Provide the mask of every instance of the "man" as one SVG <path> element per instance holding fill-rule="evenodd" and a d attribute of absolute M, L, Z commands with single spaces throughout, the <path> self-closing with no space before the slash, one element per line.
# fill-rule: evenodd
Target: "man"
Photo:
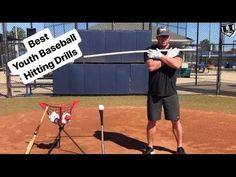
<path fill-rule="evenodd" d="M 146 150 L 145 149 L 144 154 L 155 154 L 155 151 L 153 147 L 154 143 L 154 138 L 156 131 L 156 122 L 161 119 L 161 115 L 162 105 L 164 111 L 165 119 L 171 121 L 173 133 L 175 137 L 177 144 L 177 154 L 185 154 L 185 152 L 182 143 L 182 127 L 180 121 L 180 111 L 178 97 L 176 89 L 176 83 L 177 75 L 176 71 L 181 67 L 182 63 L 182 59 L 179 52 L 179 49 L 176 48 L 172 49 L 169 43 L 170 41 L 170 34 L 169 30 L 165 27 L 161 27 L 157 29 L 157 45 L 153 45 L 148 51 L 147 56 L 145 59 L 146 64 L 149 71 L 149 86 L 147 100 L 147 113 L 148 121 L 146 129 L 147 133 L 147 142 L 148 142 Z M 170 49 L 166 52 L 162 52 L 158 49 Z"/>

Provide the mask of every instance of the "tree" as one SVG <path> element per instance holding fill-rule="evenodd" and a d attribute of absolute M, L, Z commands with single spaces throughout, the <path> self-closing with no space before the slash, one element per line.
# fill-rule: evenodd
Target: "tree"
<path fill-rule="evenodd" d="M 200 46 L 203 51 L 210 51 L 210 49 L 211 45 L 209 40 L 207 39 L 205 39 L 201 41 L 199 45 L 200 45 Z"/>
<path fill-rule="evenodd" d="M 22 40 L 26 37 L 26 33 L 25 30 L 19 27 L 17 27 L 17 36 L 15 33 L 15 28 L 14 26 L 10 32 L 9 31 L 7 35 L 12 38 L 15 39 L 16 39 L 16 35 L 17 37 L 17 39 Z"/>
<path fill-rule="evenodd" d="M 12 56 L 16 55 L 16 57 L 17 57 L 22 54 L 26 52 L 25 46 L 23 44 L 22 40 L 25 39 L 26 35 L 26 34 L 25 30 L 19 27 L 13 27 L 11 31 L 7 32 L 8 40 L 8 41 L 12 41 L 15 47 L 14 53 L 12 50 L 13 53 Z M 9 45 L 12 46 L 12 44 Z"/>

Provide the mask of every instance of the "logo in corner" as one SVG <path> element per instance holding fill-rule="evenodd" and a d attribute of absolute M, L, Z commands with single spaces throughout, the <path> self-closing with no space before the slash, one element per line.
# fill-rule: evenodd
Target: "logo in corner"
<path fill-rule="evenodd" d="M 235 23 L 222 23 L 221 26 L 221 32 L 227 36 L 230 37 L 232 37 L 236 30 Z"/>

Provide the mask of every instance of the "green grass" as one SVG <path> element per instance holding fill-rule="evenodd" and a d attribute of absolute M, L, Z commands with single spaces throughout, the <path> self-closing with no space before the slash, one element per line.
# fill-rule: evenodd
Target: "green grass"
<path fill-rule="evenodd" d="M 180 103 L 182 108 L 186 108 L 190 109 L 201 110 L 216 112 L 232 113 L 236 113 L 236 98 L 232 97 L 214 96 L 193 95 L 181 95 L 180 98 Z"/>
<path fill-rule="evenodd" d="M 4 98 L 0 99 L 0 116 L 20 112 L 26 112 L 41 109 L 38 103 L 39 101 L 48 102 L 65 102 L 77 99 L 79 99 L 79 107 L 95 107 L 97 108 L 99 104 L 103 104 L 105 107 L 126 106 L 135 106 L 137 107 L 142 106 L 146 106 L 146 96 L 78 96 L 75 97 L 71 96 L 63 96 L 59 97 L 32 97 L 10 98 Z M 185 108 L 197 110 L 201 110 L 217 112 L 236 113 L 236 98 L 232 97 L 211 96 L 191 95 L 181 95 L 179 96 L 181 108 Z"/>

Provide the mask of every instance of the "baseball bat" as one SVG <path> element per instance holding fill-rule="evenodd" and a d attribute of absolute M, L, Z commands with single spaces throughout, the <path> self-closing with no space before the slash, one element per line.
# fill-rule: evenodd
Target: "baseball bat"
<path fill-rule="evenodd" d="M 45 110 L 42 117 L 41 118 L 39 123 L 35 131 L 34 132 L 33 138 L 31 139 L 26 149 L 26 150 L 25 154 L 29 154 L 34 144 L 34 142 L 38 133 L 40 127 L 42 123 L 46 113 L 48 109 L 48 106 L 46 106 Z"/>
<path fill-rule="evenodd" d="M 105 150 L 104 139 L 104 132 L 103 121 L 103 117 L 104 105 L 99 105 L 100 120 L 101 128 L 101 146 L 102 154 L 105 154 Z"/>
<path fill-rule="evenodd" d="M 125 54 L 140 53 L 145 53 L 149 51 L 147 50 L 137 50 L 133 51 L 126 51 L 118 52 L 104 53 L 89 55 L 85 55 L 82 57 L 86 58 L 97 57 L 105 56 L 116 55 Z M 196 49 L 180 49 L 178 50 L 186 52 L 189 51 L 196 51 Z M 160 51 L 168 51 L 168 49 L 160 49 Z"/>

